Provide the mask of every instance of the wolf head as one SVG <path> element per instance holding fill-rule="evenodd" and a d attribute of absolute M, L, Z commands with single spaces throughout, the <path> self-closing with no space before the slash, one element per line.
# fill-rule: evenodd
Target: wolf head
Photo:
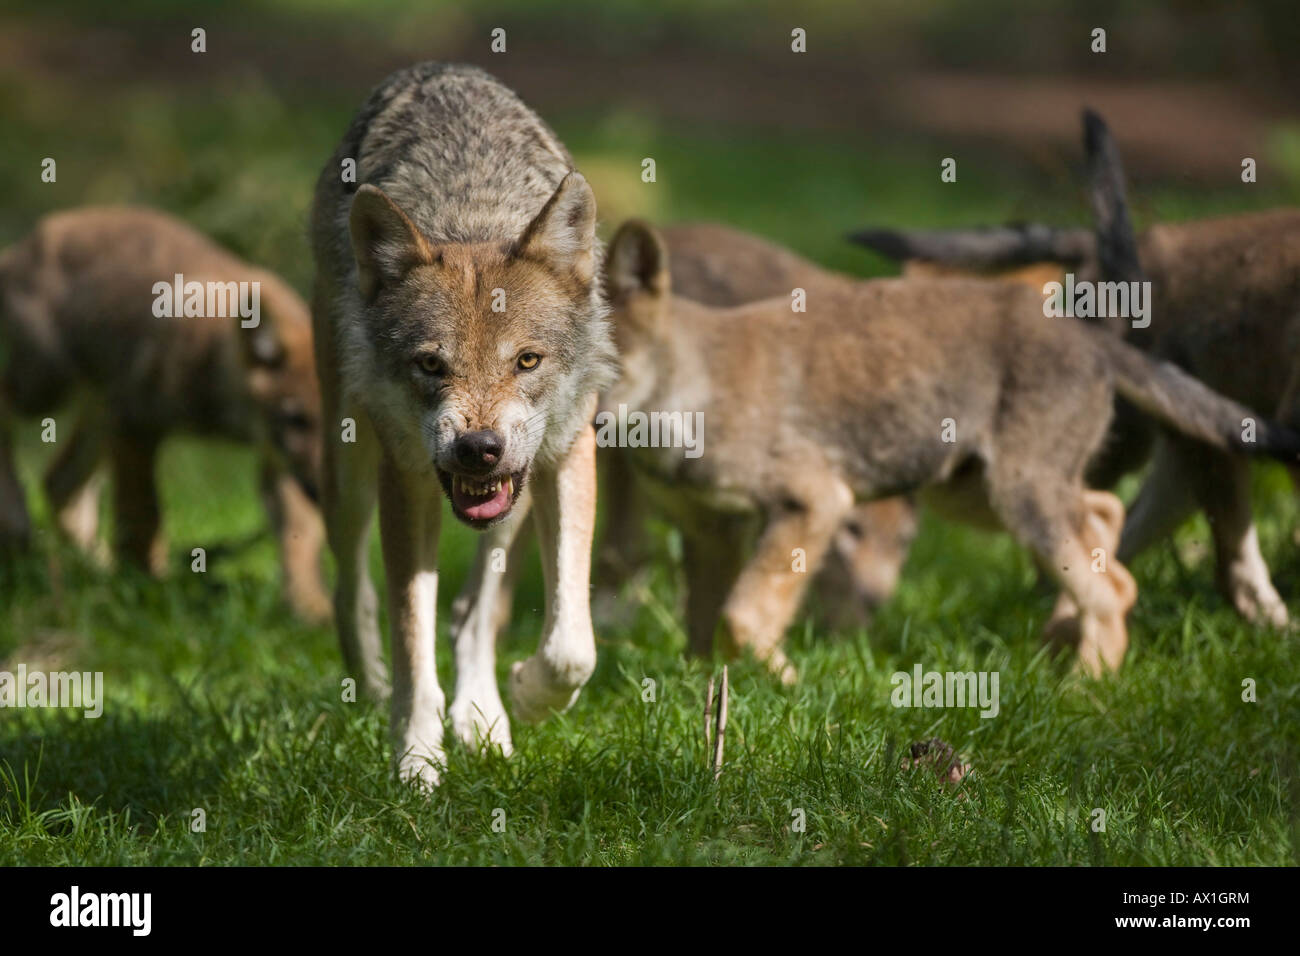
<path fill-rule="evenodd" d="M 358 396 L 368 408 L 386 447 L 407 466 L 435 471 L 459 519 L 480 530 L 505 517 L 516 502 L 535 463 L 550 464 L 565 452 L 590 412 L 588 396 L 612 382 L 616 366 L 596 275 L 595 199 L 583 176 L 571 171 L 519 237 L 498 242 L 434 242 L 381 189 L 364 184 L 355 195 L 350 214 L 350 235 L 357 266 L 357 286 L 365 309 L 363 337 L 350 351 L 365 367 L 352 376 L 367 392 Z"/>
<path fill-rule="evenodd" d="M 313 501 L 317 500 L 322 457 L 321 396 L 314 361 L 311 324 L 306 306 L 294 292 L 275 280 L 263 278 L 261 282 L 263 307 L 257 326 L 236 329 L 247 390 L 257 409 L 266 436 L 273 451 Z"/>
<path fill-rule="evenodd" d="M 896 589 L 912 543 L 919 531 L 915 504 L 905 497 L 900 496 L 857 504 L 836 531 L 819 576 L 818 591 L 837 626 L 856 627 L 869 625 L 872 612 L 888 601 Z"/>

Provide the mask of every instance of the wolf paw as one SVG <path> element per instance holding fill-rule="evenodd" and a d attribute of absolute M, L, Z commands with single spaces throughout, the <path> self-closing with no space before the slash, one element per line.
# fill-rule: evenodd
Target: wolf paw
<path fill-rule="evenodd" d="M 1281 630 L 1287 627 L 1289 618 L 1286 606 L 1270 581 L 1238 578 L 1230 585 L 1231 599 L 1234 607 L 1242 617 L 1256 625 L 1269 626 Z"/>
<path fill-rule="evenodd" d="M 378 673 L 369 673 L 354 677 L 348 676 L 355 681 L 356 690 L 359 698 L 374 705 L 385 705 L 389 703 L 391 698 L 391 687 L 386 672 L 382 671 Z"/>
<path fill-rule="evenodd" d="M 459 697 L 453 702 L 450 712 L 453 728 L 459 739 L 468 747 L 477 752 L 484 748 L 497 749 L 506 757 L 513 753 L 509 719 L 494 686 L 490 693 L 484 692 L 469 694 Z"/>
<path fill-rule="evenodd" d="M 775 649 L 767 656 L 765 663 L 768 669 L 779 681 L 782 685 L 787 687 L 795 685 L 798 680 L 798 671 L 781 649 Z"/>
<path fill-rule="evenodd" d="M 288 588 L 287 600 L 294 613 L 307 624 L 314 626 L 323 626 L 332 622 L 334 614 L 333 603 L 330 597 L 321 591 L 304 591 Z"/>
<path fill-rule="evenodd" d="M 443 731 L 441 694 L 424 707 L 418 707 L 407 720 L 398 722 L 394 736 L 394 759 L 399 779 L 424 791 L 437 786 L 446 763 L 442 745 Z"/>
<path fill-rule="evenodd" d="M 401 781 L 425 792 L 431 791 L 439 785 L 441 769 L 445 766 L 445 759 L 441 748 L 428 748 L 424 753 L 412 749 L 398 755 L 395 760 L 397 774 Z"/>
<path fill-rule="evenodd" d="M 537 657 L 534 656 L 513 665 L 510 677 L 510 691 L 515 717 L 526 723 L 539 723 L 553 712 L 563 712 L 573 704 L 579 694 L 586 677 L 574 683 L 557 680 L 551 668 Z"/>

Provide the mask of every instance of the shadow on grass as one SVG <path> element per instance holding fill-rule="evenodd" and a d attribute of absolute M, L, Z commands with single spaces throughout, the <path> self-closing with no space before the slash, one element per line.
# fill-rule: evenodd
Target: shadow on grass
<path fill-rule="evenodd" d="M 109 712 L 94 720 L 64 715 L 21 716 L 10 720 L 0 733 L 0 778 L 5 792 L 0 795 L 0 821 L 16 827 L 29 819 L 79 805 L 119 814 L 146 835 L 167 820 L 187 819 L 193 808 L 210 806 L 212 793 L 219 791 L 230 768 L 243 762 L 259 744 L 251 735 L 240 737 L 213 711 L 199 725 L 185 712 L 154 718 L 130 710 L 117 713 Z M 50 835 L 62 836 L 74 824 L 70 821 L 59 823 L 56 818 L 45 826 Z"/>

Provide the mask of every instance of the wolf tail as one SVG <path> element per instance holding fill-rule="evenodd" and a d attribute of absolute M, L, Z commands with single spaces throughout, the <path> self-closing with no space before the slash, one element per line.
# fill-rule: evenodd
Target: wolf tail
<path fill-rule="evenodd" d="M 1107 125 L 1095 111 L 1086 108 L 1082 116 L 1089 182 L 1089 195 L 1094 217 L 1094 230 L 1054 227 L 1039 223 L 1014 223 L 1003 226 L 945 230 L 899 230 L 868 228 L 849 233 L 848 240 L 899 261 L 921 260 L 970 269 L 993 271 L 1043 262 L 1057 262 L 1070 267 L 1097 258 L 1103 275 L 1112 280 L 1132 281 L 1140 277 L 1134 233 L 1127 212 L 1124 169 Z"/>
<path fill-rule="evenodd" d="M 1110 363 L 1120 395 L 1147 414 L 1184 435 L 1224 451 L 1272 457 L 1289 464 L 1300 464 L 1300 434 L 1261 416 L 1242 405 L 1219 394 L 1177 366 L 1150 356 L 1097 327 L 1089 327 L 1089 333 L 1096 336 Z M 1083 111 L 1084 140 L 1089 178 L 1089 196 L 1093 211 L 1098 262 L 1103 278 L 1110 281 L 1139 282 L 1143 277 L 1132 226 L 1128 216 L 1124 172 L 1116 146 L 1104 121 L 1092 110 Z"/>
<path fill-rule="evenodd" d="M 1092 258 L 1095 253 L 1094 235 L 1086 228 L 1059 228 L 1037 223 L 1016 223 L 1003 226 L 944 230 L 898 230 L 869 228 L 850 233 L 847 240 L 899 261 L 915 259 L 979 270 L 995 270 L 1045 262 L 1058 262 L 1064 265 L 1076 265 Z"/>
<path fill-rule="evenodd" d="M 1089 197 L 1093 214 L 1098 264 L 1103 278 L 1112 281 L 1139 281 L 1143 278 L 1133 229 L 1128 213 L 1124 170 L 1118 150 L 1107 125 L 1098 113 L 1086 108 L 1082 114 L 1085 150 L 1089 184 Z"/>
<path fill-rule="evenodd" d="M 1181 434 L 1221 450 L 1245 455 L 1270 457 L 1291 465 L 1300 464 L 1300 433 L 1259 415 L 1247 407 L 1221 395 L 1172 363 L 1152 358 L 1101 327 L 1085 325 L 1085 329 L 1106 357 L 1113 373 L 1118 393 L 1142 411 Z"/>

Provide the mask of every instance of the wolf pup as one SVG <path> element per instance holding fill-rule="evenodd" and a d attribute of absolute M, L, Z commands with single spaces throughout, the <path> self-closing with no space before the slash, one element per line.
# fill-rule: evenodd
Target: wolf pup
<path fill-rule="evenodd" d="M 654 230 L 635 222 L 624 225 L 611 243 L 606 266 L 617 340 L 626 373 L 604 404 L 701 412 L 710 428 L 706 454 L 689 459 L 673 448 L 637 449 L 636 464 L 678 508 L 678 520 L 699 523 L 756 511 L 764 521 L 757 549 L 743 567 L 718 565 L 711 602 L 724 623 L 730 651 L 749 650 L 788 682 L 796 676 L 780 645 L 804 588 L 853 502 L 923 488 L 923 500 L 959 519 L 1003 527 L 1034 554 L 1062 587 L 1047 635 L 1076 645 L 1079 665 L 1093 675 L 1119 667 L 1127 647 L 1126 615 L 1137 595 L 1132 577 L 1114 557 L 1124 511 L 1115 495 L 1084 488 L 1083 469 L 1105 436 L 1116 390 L 1173 428 L 1223 449 L 1242 446 L 1240 421 L 1251 412 L 1219 396 L 1175 367 L 1154 361 L 1100 329 L 1043 318 L 1041 294 L 1023 284 L 977 280 L 874 280 L 809 295 L 806 313 L 793 313 L 788 297 L 731 309 L 711 309 L 672 295 L 667 250 Z M 1263 421 L 1254 450 L 1290 458 L 1300 451 L 1300 436 Z"/>
<path fill-rule="evenodd" d="M 445 699 L 436 675 L 434 648 L 438 542 L 443 492 L 456 519 L 483 533 L 476 573 L 490 579 L 489 556 L 506 553 L 518 527 L 516 501 L 530 487 L 547 588 L 544 631 L 538 653 L 514 666 L 509 680 L 515 716 L 530 723 L 569 706 L 596 666 L 588 589 L 595 502 L 595 436 L 591 424 L 598 392 L 614 379 L 617 365 L 597 274 L 596 207 L 591 189 L 556 136 L 514 93 L 477 67 L 427 63 L 396 72 L 371 93 L 319 178 L 311 219 L 316 275 L 312 305 L 326 428 L 322 496 L 328 539 L 338 565 L 334 610 L 346 667 L 375 698 L 389 692 L 367 563 L 368 527 L 377 498 L 391 631 L 392 725 L 397 769 L 402 778 L 429 787 L 439 780 Z M 455 733 L 468 743 L 511 749 L 509 725 L 496 684 L 494 646 L 469 634 L 456 641 L 457 681 L 450 712 Z"/>
<path fill-rule="evenodd" d="M 709 306 L 732 306 L 790 294 L 794 289 L 815 290 L 856 280 L 824 269 L 778 244 L 739 230 L 712 223 L 685 223 L 665 227 L 662 232 L 673 266 L 673 288 L 678 295 Z M 837 627 L 860 627 L 868 625 L 872 611 L 893 594 L 918 526 L 913 502 L 902 496 L 859 504 L 842 522 L 814 587 L 818 609 Z M 602 492 L 605 504 L 604 528 L 597 547 L 595 603 L 609 606 L 625 580 L 644 563 L 644 529 L 648 518 L 644 491 L 635 487 L 635 475 L 622 448 L 601 450 Z M 708 591 L 717 554 L 729 562 L 744 552 L 750 521 L 725 529 L 726 542 L 718 539 L 718 529 L 683 527 L 687 604 L 692 604 L 691 593 Z M 694 640 L 693 649 L 707 653 L 712 642 Z"/>
<path fill-rule="evenodd" d="M 673 267 L 672 278 L 674 293 L 709 306 L 729 307 L 790 294 L 797 287 L 813 295 L 822 287 L 854 282 L 855 278 L 827 270 L 777 244 L 751 234 L 717 224 L 693 223 L 666 227 L 662 232 Z M 903 495 L 856 504 L 839 527 L 814 586 L 818 606 L 837 627 L 859 627 L 868 625 L 872 611 L 893 595 L 918 527 L 914 503 Z M 694 580 L 707 589 L 706 579 L 714 570 L 694 559 Z M 698 553 L 701 549 L 698 544 L 690 549 Z M 611 524 L 619 511 L 611 512 Z"/>
<path fill-rule="evenodd" d="M 1152 281 L 1151 324 L 1145 328 L 1117 328 L 1133 346 L 1182 367 L 1216 391 L 1252 407 L 1267 409 L 1288 427 L 1300 427 L 1300 295 L 1295 282 L 1300 270 L 1300 210 L 1281 209 L 1153 226 L 1133 238 L 1127 216 L 1123 170 L 1109 129 L 1096 114 L 1086 113 L 1085 132 L 1095 230 L 1041 225 L 922 232 L 863 230 L 854 240 L 892 256 L 939 264 L 939 268 L 993 271 L 1045 259 L 1058 274 L 1068 269 L 1090 279 L 1127 281 L 1139 277 Z M 1288 611 L 1272 582 L 1260 548 L 1251 513 L 1249 471 L 1246 459 L 1178 436 L 1157 433 L 1146 418 L 1120 402 L 1104 452 L 1088 468 L 1089 483 L 1106 488 L 1152 459 L 1152 468 L 1129 514 L 1118 550 L 1125 562 L 1176 529 L 1197 506 L 1205 513 L 1214 540 L 1217 587 L 1247 620 L 1285 627 Z"/>
<path fill-rule="evenodd" d="M 77 423 L 65 433 L 56 420 L 57 454 L 43 481 L 59 529 L 85 550 L 97 553 L 99 467 L 106 458 L 111 470 L 118 556 L 160 574 L 166 562 L 154 469 L 157 450 L 166 435 L 183 432 L 257 442 L 262 450 L 262 488 L 279 540 L 287 599 L 307 619 L 327 619 L 331 609 L 321 576 L 322 526 L 312 501 L 319 467 L 319 394 L 313 369 L 310 320 L 304 302 L 279 277 L 245 263 L 173 217 L 143 208 L 87 208 L 50 215 L 0 257 L 0 540 L 21 544 L 30 536 L 30 522 L 10 451 L 14 417 L 45 415 L 75 402 Z"/>

